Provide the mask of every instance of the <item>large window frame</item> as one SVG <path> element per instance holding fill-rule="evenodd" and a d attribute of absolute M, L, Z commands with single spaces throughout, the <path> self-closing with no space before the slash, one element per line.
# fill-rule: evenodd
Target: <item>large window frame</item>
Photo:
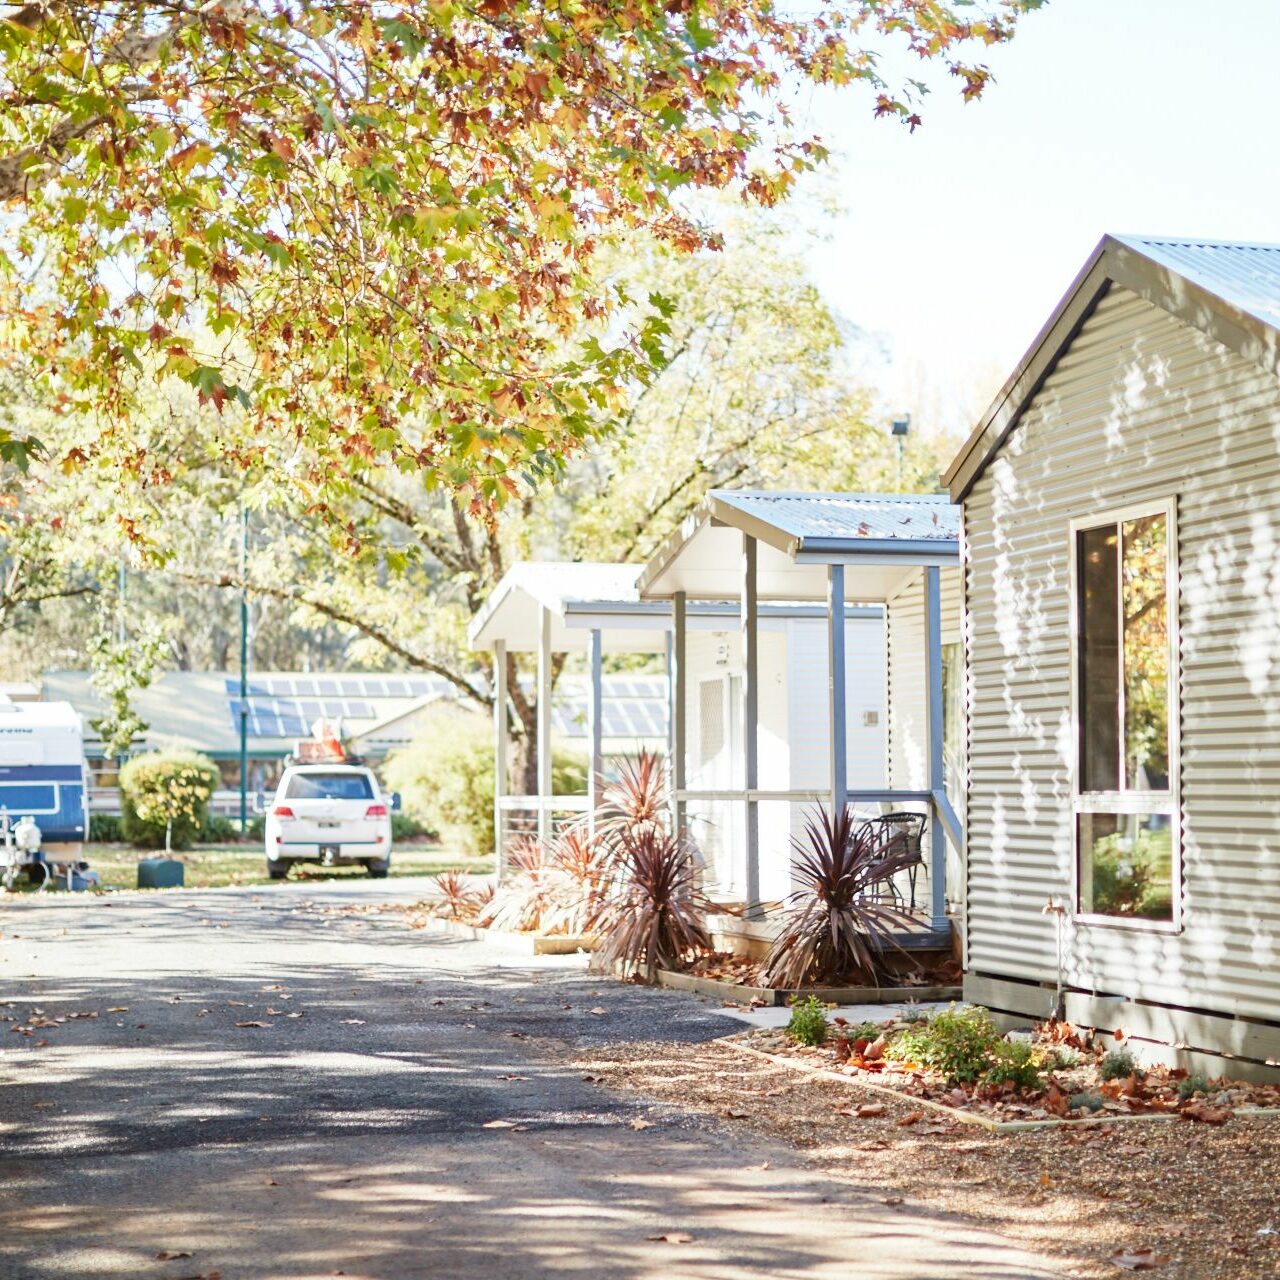
<path fill-rule="evenodd" d="M 1178 526 L 1176 497 L 1164 500 L 1105 509 L 1071 520 L 1069 531 L 1070 593 L 1071 779 L 1072 920 L 1083 925 L 1171 934 L 1182 932 L 1183 863 L 1180 776 L 1180 683 Z M 1081 592 L 1078 558 L 1080 532 L 1157 516 L 1164 517 L 1166 534 L 1166 586 L 1168 646 L 1168 721 L 1169 783 L 1167 792 L 1127 789 L 1125 778 L 1123 740 L 1125 718 L 1124 681 L 1120 681 L 1118 715 L 1121 740 L 1119 791 L 1086 791 L 1082 789 L 1081 638 L 1080 632 Z M 1092 814 L 1167 814 L 1171 838 L 1170 861 L 1171 920 L 1161 920 L 1081 911 L 1081 878 L 1080 815 Z"/>

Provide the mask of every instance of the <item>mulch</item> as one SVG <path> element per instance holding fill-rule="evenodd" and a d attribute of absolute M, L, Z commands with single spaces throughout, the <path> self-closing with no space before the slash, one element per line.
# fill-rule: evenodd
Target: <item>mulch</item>
<path fill-rule="evenodd" d="M 613 1088 L 634 1090 L 708 1123 L 734 1124 L 793 1146 L 815 1167 L 889 1203 L 914 1201 L 956 1212 L 1067 1262 L 1067 1274 L 1090 1280 L 1140 1270 L 1170 1280 L 1276 1280 L 1280 1273 L 1280 1119 L 1238 1116 L 1213 1126 L 1183 1122 L 1081 1126 L 998 1135 L 931 1113 L 923 1117 L 909 1099 L 892 1098 L 848 1083 L 805 1077 L 713 1041 L 702 1044 L 632 1043 L 592 1049 L 574 1064 Z"/>

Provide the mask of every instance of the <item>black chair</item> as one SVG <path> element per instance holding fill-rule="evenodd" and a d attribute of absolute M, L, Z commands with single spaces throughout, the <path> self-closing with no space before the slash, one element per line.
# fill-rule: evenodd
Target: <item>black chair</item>
<path fill-rule="evenodd" d="M 895 812 L 869 819 L 863 829 L 872 833 L 875 844 L 879 847 L 878 861 L 899 860 L 904 850 L 909 858 L 908 872 L 910 889 L 910 910 L 915 911 L 918 872 L 923 865 L 922 841 L 926 823 L 925 815 L 911 812 Z M 884 882 L 889 885 L 892 896 L 901 903 L 902 895 L 892 876 L 886 876 Z"/>

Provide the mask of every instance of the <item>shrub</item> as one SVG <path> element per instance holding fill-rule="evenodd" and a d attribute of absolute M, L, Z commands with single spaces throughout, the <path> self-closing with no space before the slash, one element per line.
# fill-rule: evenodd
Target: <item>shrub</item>
<path fill-rule="evenodd" d="M 478 921 L 501 929 L 575 935 L 586 933 L 603 900 L 605 862 L 600 843 L 590 838 L 586 826 L 576 824 L 558 833 L 547 845 L 532 836 L 515 841 L 508 852 L 510 869 Z"/>
<path fill-rule="evenodd" d="M 803 1045 L 818 1046 L 825 1042 L 829 1030 L 826 1015 L 826 1006 L 816 997 L 811 996 L 794 1004 L 786 1030 L 793 1040 Z"/>
<path fill-rule="evenodd" d="M 982 1075 L 984 1082 L 994 1085 L 1010 1084 L 1018 1088 L 1033 1089 L 1041 1083 L 1046 1067 L 1030 1043 L 1023 1041 L 1012 1041 L 1001 1040 L 989 1048 L 988 1063 Z"/>
<path fill-rule="evenodd" d="M 959 1008 L 953 1004 L 946 1010 L 940 1011 L 927 1021 L 904 1029 L 891 1040 L 885 1056 L 894 1060 L 910 1061 L 939 1072 L 950 1083 L 972 1083 L 980 1079 L 986 1071 L 993 1047 L 1003 1041 L 987 1010 L 979 1007 Z"/>
<path fill-rule="evenodd" d="M 188 848 L 206 821 L 207 803 L 218 783 L 219 773 L 212 761 L 197 752 L 150 752 L 131 758 L 119 770 L 122 813 L 122 832 L 125 839 L 143 847 L 162 847 L 167 850 Z"/>
<path fill-rule="evenodd" d="M 860 1040 L 875 1041 L 881 1035 L 881 1025 L 871 1021 L 866 1021 L 846 1029 L 846 1034 L 849 1040 L 855 1042 Z"/>
<path fill-rule="evenodd" d="M 119 815 L 101 813 L 90 813 L 88 837 L 90 842 L 101 843 L 117 843 L 123 839 L 122 826 L 122 821 Z"/>
<path fill-rule="evenodd" d="M 1084 1109 L 1094 1112 L 1101 1110 L 1105 1104 L 1104 1098 L 1094 1090 L 1074 1094 L 1069 1099 L 1069 1108 L 1074 1109 Z"/>
<path fill-rule="evenodd" d="M 1133 1074 L 1137 1068 L 1137 1062 L 1131 1051 L 1126 1048 L 1115 1048 L 1107 1053 L 1100 1064 L 1099 1072 L 1102 1080 L 1107 1081 L 1124 1078 Z"/>
<path fill-rule="evenodd" d="M 195 838 L 202 842 L 215 843 L 224 843 L 238 840 L 241 834 L 239 821 L 223 815 L 207 814 Z"/>
<path fill-rule="evenodd" d="M 1183 1100 L 1188 1100 L 1198 1093 L 1207 1095 L 1210 1089 L 1210 1080 L 1202 1073 L 1193 1073 L 1178 1083 L 1178 1097 Z"/>
<path fill-rule="evenodd" d="M 437 834 L 416 816 L 402 811 L 394 811 L 391 815 L 392 839 L 397 842 L 406 841 L 424 837 L 429 837 Z"/>
<path fill-rule="evenodd" d="M 791 907 L 762 966 L 762 978 L 770 986 L 798 987 L 811 983 L 836 982 L 856 975 L 874 979 L 880 971 L 883 951 L 892 945 L 892 926 L 910 921 L 905 912 L 873 896 L 875 887 L 912 864 L 915 856 L 902 841 L 889 842 L 875 829 L 856 822 L 847 806 L 837 814 L 820 807 L 806 822 L 803 836 L 794 838 L 793 874 L 802 886 L 790 898 Z"/>
<path fill-rule="evenodd" d="M 472 726 L 451 728 L 448 734 L 435 730 L 387 758 L 384 773 L 389 789 L 401 792 L 406 808 L 426 829 L 438 832 L 446 843 L 478 856 L 494 852 L 493 814 L 494 798 L 494 745 L 486 730 Z M 586 790 L 586 766 L 578 756 L 557 752 L 553 758 L 553 789 L 556 794 L 583 794 Z"/>

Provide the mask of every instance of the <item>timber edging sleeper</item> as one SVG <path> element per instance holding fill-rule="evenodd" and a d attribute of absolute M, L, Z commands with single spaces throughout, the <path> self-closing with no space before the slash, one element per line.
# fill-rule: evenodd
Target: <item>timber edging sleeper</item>
<path fill-rule="evenodd" d="M 767 1053 L 731 1039 L 719 1041 L 735 1052 L 764 1060 L 784 1069 L 849 1086 L 864 1089 L 943 1114 L 956 1121 L 976 1126 L 998 1135 L 1058 1127 L 1083 1127 L 1144 1121 L 1165 1122 L 1181 1118 L 1178 1112 L 1156 1112 L 1068 1119 L 1050 1117 L 1040 1120 L 999 1121 L 864 1079 L 808 1064 L 786 1056 Z M 1241 1107 L 1233 1109 L 1232 1115 L 1244 1118 L 1261 1118 L 1280 1116 L 1280 1108 Z"/>

